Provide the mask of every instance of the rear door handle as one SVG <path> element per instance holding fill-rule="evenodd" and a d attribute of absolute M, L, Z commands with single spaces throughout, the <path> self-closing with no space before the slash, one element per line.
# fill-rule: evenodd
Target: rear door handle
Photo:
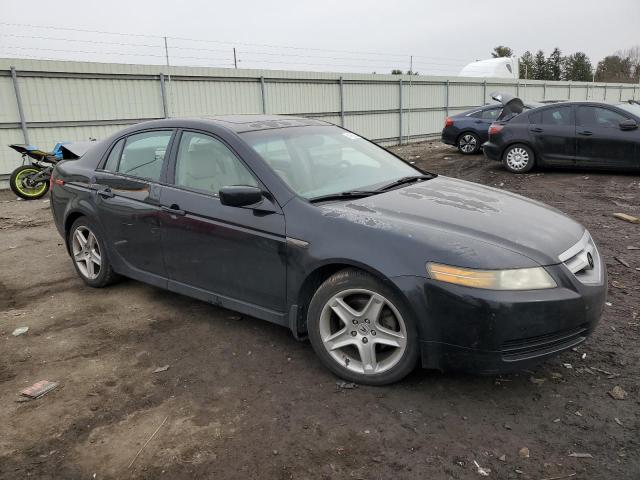
<path fill-rule="evenodd" d="M 538 127 L 534 127 L 530 129 L 531 132 L 540 133 L 544 132 L 544 129 Z"/>
<path fill-rule="evenodd" d="M 102 188 L 104 189 L 97 190 L 97 194 L 102 197 L 105 198 L 113 198 L 115 195 L 111 190 L 110 188 Z"/>
<path fill-rule="evenodd" d="M 586 130 L 582 131 L 578 131 L 579 136 L 580 135 L 586 136 L 590 136 L 594 133 L 593 132 Z"/>
<path fill-rule="evenodd" d="M 172 206 L 161 206 L 161 209 L 173 215 L 183 216 L 187 214 L 185 210 L 181 210 L 178 205 L 174 204 L 170 205 Z"/>

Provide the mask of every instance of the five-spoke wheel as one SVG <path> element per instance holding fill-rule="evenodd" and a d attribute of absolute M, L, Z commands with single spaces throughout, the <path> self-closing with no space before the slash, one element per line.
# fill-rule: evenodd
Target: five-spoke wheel
<path fill-rule="evenodd" d="M 481 146 L 479 137 L 476 134 L 469 132 L 461 134 L 457 142 L 457 146 L 460 152 L 464 154 L 474 154 L 478 152 Z"/>
<path fill-rule="evenodd" d="M 76 219 L 68 233 L 68 242 L 69 252 L 73 259 L 74 266 L 79 275 L 85 283 L 93 287 L 102 287 L 112 283 L 119 277 L 113 270 L 109 262 L 108 256 L 103 243 L 99 227 L 84 216 Z"/>

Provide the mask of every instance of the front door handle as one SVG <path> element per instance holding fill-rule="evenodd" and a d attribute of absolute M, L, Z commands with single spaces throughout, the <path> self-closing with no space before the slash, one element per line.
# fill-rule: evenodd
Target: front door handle
<path fill-rule="evenodd" d="M 172 206 L 161 206 L 161 209 L 173 215 L 183 216 L 187 214 L 185 210 L 181 210 L 179 206 L 175 204 L 170 205 Z"/>
<path fill-rule="evenodd" d="M 534 127 L 530 129 L 531 132 L 540 133 L 544 132 L 544 129 L 543 129 L 539 127 Z"/>
<path fill-rule="evenodd" d="M 104 198 L 112 198 L 116 195 L 110 190 L 112 189 L 108 188 L 109 187 L 98 190 L 97 193 L 98 195 Z"/>
<path fill-rule="evenodd" d="M 580 135 L 586 136 L 590 136 L 594 133 L 593 132 L 586 130 L 582 131 L 578 131 L 579 136 Z"/>

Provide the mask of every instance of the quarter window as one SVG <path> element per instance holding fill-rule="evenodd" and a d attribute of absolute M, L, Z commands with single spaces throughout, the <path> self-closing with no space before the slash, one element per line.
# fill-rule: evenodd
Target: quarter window
<path fill-rule="evenodd" d="M 106 161 L 103 169 L 108 171 L 113 172 L 117 171 L 118 165 L 122 151 L 126 139 L 120 139 L 115 145 L 112 149 Z"/>
<path fill-rule="evenodd" d="M 192 132 L 184 132 L 181 138 L 176 163 L 175 181 L 176 185 L 217 195 L 220 189 L 225 186 L 242 185 L 258 186 L 256 180 L 240 160 L 221 142 L 210 136 Z"/>
<path fill-rule="evenodd" d="M 626 117 L 618 113 L 606 108 L 587 106 L 579 106 L 577 112 L 577 119 L 578 125 L 586 127 L 618 127 L 620 122 L 621 121 L 626 119 Z"/>
<path fill-rule="evenodd" d="M 152 180 L 159 181 L 165 156 L 167 151 L 168 145 L 172 135 L 172 131 L 155 131 L 132 135 L 127 138 L 117 170 L 120 173 L 148 179 Z"/>

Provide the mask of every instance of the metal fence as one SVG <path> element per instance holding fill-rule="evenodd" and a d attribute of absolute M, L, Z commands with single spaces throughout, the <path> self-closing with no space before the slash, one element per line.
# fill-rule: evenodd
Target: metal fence
<path fill-rule="evenodd" d="M 372 74 L 350 74 L 286 71 L 154 66 L 13 59 L 0 59 L 0 182 L 5 184 L 9 174 L 20 162 L 20 157 L 5 146 L 11 143 L 29 143 L 50 149 L 57 141 L 100 139 L 127 125 L 146 120 L 168 117 L 257 113 L 297 115 L 319 118 L 345 127 L 380 143 L 389 145 L 426 139 L 439 134 L 445 117 L 490 102 L 489 94 L 496 90 L 506 91 L 529 101 L 550 100 L 554 99 L 616 101 L 640 98 L 640 85 L 465 78 Z"/>

